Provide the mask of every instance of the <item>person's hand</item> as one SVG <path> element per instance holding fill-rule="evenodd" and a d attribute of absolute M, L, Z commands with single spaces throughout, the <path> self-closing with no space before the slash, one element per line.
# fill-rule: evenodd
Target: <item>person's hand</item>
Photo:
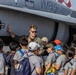
<path fill-rule="evenodd" d="M 12 33 L 12 31 L 9 24 L 8 23 L 7 30 L 8 32 Z"/>
<path fill-rule="evenodd" d="M 54 64 L 53 62 L 52 67 L 55 67 L 55 63 Z"/>
<path fill-rule="evenodd" d="M 46 75 L 46 72 L 44 72 L 44 75 Z"/>

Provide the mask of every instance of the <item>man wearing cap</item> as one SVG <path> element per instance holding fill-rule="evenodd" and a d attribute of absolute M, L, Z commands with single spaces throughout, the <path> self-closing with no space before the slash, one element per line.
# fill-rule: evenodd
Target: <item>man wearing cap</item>
<path fill-rule="evenodd" d="M 56 63 L 51 66 L 54 67 L 57 71 L 56 70 L 56 75 L 64 75 L 64 65 L 66 61 L 67 57 L 66 59 L 66 55 L 63 54 L 64 50 L 63 49 L 60 45 L 56 45 L 54 48 L 60 56 L 57 58 Z"/>
<path fill-rule="evenodd" d="M 37 57 L 40 46 L 38 43 L 34 42 L 30 42 L 28 46 L 29 51 L 28 54 L 30 62 L 32 74 L 30 75 L 42 75 L 41 72 L 41 67 L 39 58 L 38 55 Z"/>
<path fill-rule="evenodd" d="M 47 37 L 43 37 L 41 40 L 41 42 L 40 47 L 41 45 L 40 49 L 39 53 L 40 51 L 40 55 L 45 56 L 49 55 L 48 54 L 46 50 L 46 46 L 48 43 L 48 38 Z"/>
<path fill-rule="evenodd" d="M 55 53 L 53 44 L 49 43 L 47 46 L 47 51 L 49 54 L 47 57 L 45 64 L 45 72 L 44 73 L 45 75 L 50 74 L 51 75 L 50 67 L 51 68 L 52 67 L 52 63 L 54 63 L 56 59 L 55 56 L 56 56 Z"/>

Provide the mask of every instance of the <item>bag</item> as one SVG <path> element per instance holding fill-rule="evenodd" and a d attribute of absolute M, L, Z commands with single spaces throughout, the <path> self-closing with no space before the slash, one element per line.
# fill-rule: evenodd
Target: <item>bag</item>
<path fill-rule="evenodd" d="M 48 75 L 56 75 L 53 73 L 47 73 L 49 74 L 45 74 Z"/>
<path fill-rule="evenodd" d="M 10 70 L 11 72 L 10 67 L 11 69 L 11 64 L 10 63 L 12 62 L 10 62 L 12 55 L 9 54 L 6 58 L 7 64 L 5 68 L 5 75 L 10 75 Z"/>
<path fill-rule="evenodd" d="M 31 75 L 31 68 L 29 60 L 29 58 L 25 58 L 23 59 L 20 61 L 19 61 L 15 70 L 15 74 L 18 75 Z"/>
<path fill-rule="evenodd" d="M 54 73 L 55 71 L 56 70 L 52 67 L 47 71 L 47 75 L 49 73 Z"/>
<path fill-rule="evenodd" d="M 17 50 L 23 55 L 21 56 L 24 56 L 24 52 L 20 49 L 21 50 Z"/>
<path fill-rule="evenodd" d="M 10 53 L 6 58 L 7 63 L 6 68 L 6 72 L 7 70 L 6 75 L 10 75 L 13 71 L 13 75 L 15 72 L 14 73 L 14 68 L 13 64 L 14 66 L 14 62 L 13 58 L 15 53 Z M 12 70 L 11 71 L 11 69 L 12 69 Z"/>

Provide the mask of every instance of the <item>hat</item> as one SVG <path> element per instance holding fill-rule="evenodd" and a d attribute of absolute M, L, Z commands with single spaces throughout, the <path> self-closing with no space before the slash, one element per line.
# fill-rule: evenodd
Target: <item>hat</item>
<path fill-rule="evenodd" d="M 42 44 L 42 40 L 41 39 L 37 37 L 35 40 L 35 42 L 39 44 L 40 46 Z"/>
<path fill-rule="evenodd" d="M 57 51 L 59 50 L 62 51 L 63 51 L 63 48 L 59 45 L 57 45 L 53 48 Z"/>
<path fill-rule="evenodd" d="M 54 47 L 54 45 L 50 43 L 46 45 L 47 48 L 52 47 Z"/>
<path fill-rule="evenodd" d="M 43 41 L 48 42 L 48 38 L 47 37 L 43 37 L 42 40 Z"/>
<path fill-rule="evenodd" d="M 61 41 L 57 39 L 53 41 L 55 42 L 54 43 L 58 45 L 59 44 L 61 44 Z"/>
<path fill-rule="evenodd" d="M 28 49 L 32 51 L 34 51 L 41 46 L 37 43 L 35 42 L 30 42 L 28 46 Z"/>

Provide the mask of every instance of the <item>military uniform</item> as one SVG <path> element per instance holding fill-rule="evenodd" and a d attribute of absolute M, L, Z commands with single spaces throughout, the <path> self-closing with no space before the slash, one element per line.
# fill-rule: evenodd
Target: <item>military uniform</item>
<path fill-rule="evenodd" d="M 38 37 L 37 36 L 33 39 L 32 40 L 30 36 L 23 35 L 23 36 L 29 38 L 27 39 L 31 39 L 31 41 L 34 41 L 40 44 L 41 44 L 41 39 Z M 19 42 L 19 40 L 22 36 L 15 35 L 15 37 L 13 39 L 17 42 Z"/>

